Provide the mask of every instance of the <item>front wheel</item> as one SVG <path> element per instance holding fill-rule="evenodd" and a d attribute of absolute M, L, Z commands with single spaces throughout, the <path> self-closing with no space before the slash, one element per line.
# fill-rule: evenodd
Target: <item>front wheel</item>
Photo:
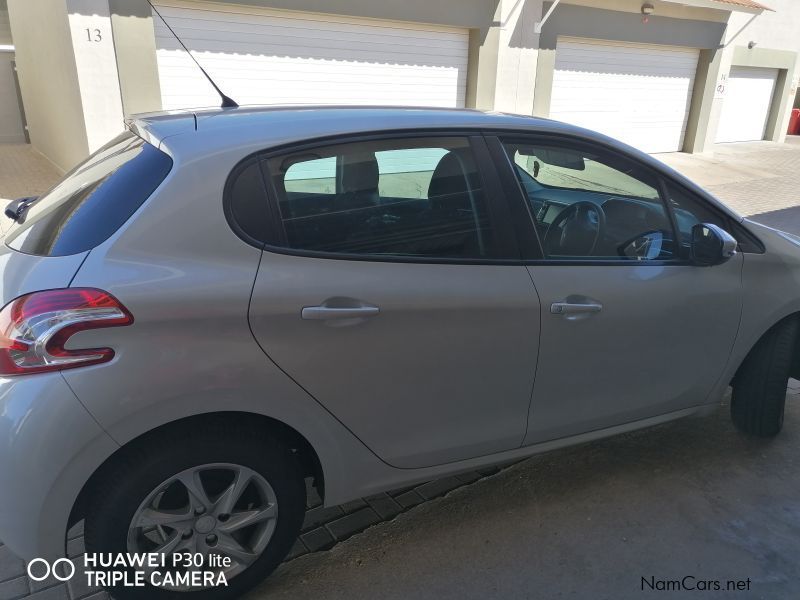
<path fill-rule="evenodd" d="M 733 382 L 733 393 L 731 403 L 731 413 L 733 422 L 738 429 L 749 434 L 764 437 L 776 436 L 783 426 L 786 395 L 798 332 L 798 318 L 789 318 L 777 324 L 761 338 L 744 361 Z"/>
<path fill-rule="evenodd" d="M 151 437 L 123 452 L 105 472 L 97 487 L 86 517 L 86 547 L 88 553 L 135 554 L 140 555 L 154 553 L 165 556 L 160 566 L 136 567 L 147 584 L 143 587 L 115 587 L 110 590 L 117 599 L 157 599 L 214 600 L 239 597 L 271 573 L 288 553 L 301 528 L 306 500 L 304 480 L 295 456 L 287 446 L 275 440 L 266 439 L 262 432 L 212 428 L 205 431 L 187 431 L 177 435 Z"/>

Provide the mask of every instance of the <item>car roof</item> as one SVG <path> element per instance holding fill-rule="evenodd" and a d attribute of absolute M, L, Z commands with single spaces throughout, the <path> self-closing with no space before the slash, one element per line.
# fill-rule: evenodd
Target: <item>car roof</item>
<path fill-rule="evenodd" d="M 585 130 L 549 119 L 470 109 L 426 108 L 379 106 L 336 106 L 286 105 L 282 106 L 257 106 L 167 111 L 137 115 L 127 121 L 129 127 L 153 143 L 160 142 L 172 136 L 193 131 L 204 137 L 226 134 L 232 144 L 237 142 L 233 132 L 239 132 L 242 136 L 241 143 L 255 132 L 267 147 L 272 142 L 285 142 L 284 136 L 277 134 L 289 123 L 297 133 L 297 140 L 323 135 L 377 131 L 448 128 L 476 129 L 480 128 L 542 130 L 591 134 Z"/>
<path fill-rule="evenodd" d="M 228 152 L 238 160 L 252 153 L 302 142 L 342 136 L 412 130 L 423 130 L 443 133 L 487 130 L 558 134 L 596 142 L 638 158 L 642 162 L 682 182 L 691 189 L 703 195 L 738 220 L 742 218 L 690 180 L 648 154 L 600 133 L 565 123 L 544 118 L 469 109 L 374 106 L 285 105 L 281 106 L 255 106 L 167 111 L 137 115 L 127 120 L 128 127 L 143 138 L 179 159 L 188 160 L 211 153 Z"/>

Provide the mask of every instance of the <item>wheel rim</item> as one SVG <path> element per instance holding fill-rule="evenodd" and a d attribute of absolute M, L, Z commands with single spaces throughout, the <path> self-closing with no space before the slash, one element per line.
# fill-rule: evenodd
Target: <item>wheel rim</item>
<path fill-rule="evenodd" d="M 187 469 L 166 480 L 150 493 L 135 512 L 128 530 L 127 546 L 130 553 L 189 553 L 201 555 L 206 563 L 211 556 L 230 557 L 230 567 L 200 567 L 204 572 L 223 573 L 228 581 L 245 570 L 261 556 L 271 540 L 277 524 L 278 510 L 277 496 L 265 478 L 255 471 L 244 466 L 227 463 L 213 463 Z M 185 591 L 196 588 L 169 586 L 172 590 Z M 166 562 L 165 570 L 181 570 L 172 568 L 171 560 Z"/>

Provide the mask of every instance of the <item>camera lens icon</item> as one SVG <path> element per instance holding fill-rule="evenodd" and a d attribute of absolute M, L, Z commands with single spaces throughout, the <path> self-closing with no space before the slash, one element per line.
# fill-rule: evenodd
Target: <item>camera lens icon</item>
<path fill-rule="evenodd" d="M 51 575 L 57 580 L 63 582 L 69 581 L 75 574 L 76 569 L 74 563 L 70 560 L 66 558 L 62 558 L 58 559 L 51 564 L 47 560 L 40 558 L 35 558 L 28 563 L 27 568 L 27 573 L 30 579 L 36 582 L 40 582 L 48 579 Z M 67 575 L 61 575 L 59 568 L 60 565 L 66 565 L 63 571 L 70 573 Z"/>

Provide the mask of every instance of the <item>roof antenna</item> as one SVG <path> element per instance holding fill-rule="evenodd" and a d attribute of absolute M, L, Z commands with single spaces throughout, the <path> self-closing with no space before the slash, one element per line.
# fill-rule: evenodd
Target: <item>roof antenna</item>
<path fill-rule="evenodd" d="M 219 95 L 222 101 L 221 106 L 223 108 L 237 108 L 240 106 L 235 101 L 223 93 L 221 90 L 188 49 L 181 39 L 177 35 L 170 25 L 156 8 L 150 0 L 147 0 L 152 9 L 158 16 L 187 53 L 192 59 Z"/>

